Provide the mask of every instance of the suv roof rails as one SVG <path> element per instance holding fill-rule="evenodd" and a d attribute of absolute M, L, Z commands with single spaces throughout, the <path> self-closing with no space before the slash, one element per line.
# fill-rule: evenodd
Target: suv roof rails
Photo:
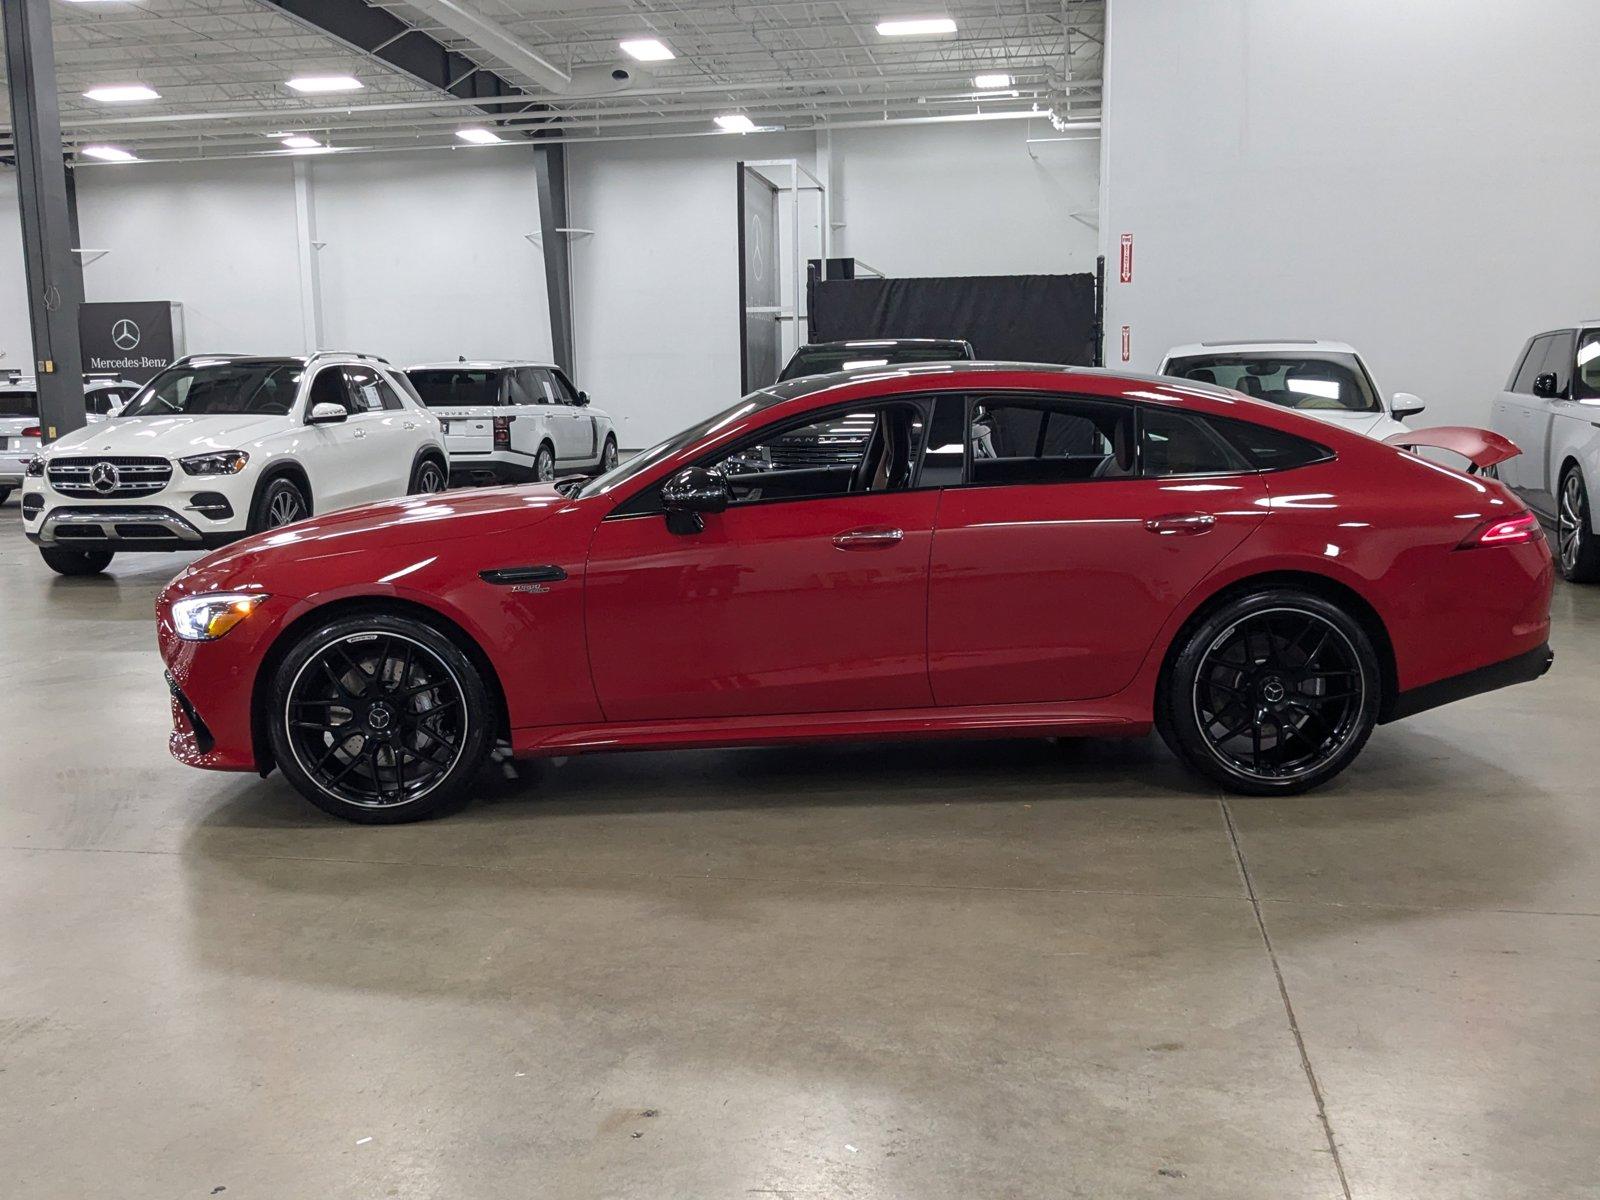
<path fill-rule="evenodd" d="M 378 362 L 386 366 L 390 366 L 389 360 L 381 356 L 368 353 L 329 349 L 331 350 L 319 350 L 308 356 L 307 361 L 310 362 L 322 357 L 335 356 L 350 357 L 354 359 Z"/>

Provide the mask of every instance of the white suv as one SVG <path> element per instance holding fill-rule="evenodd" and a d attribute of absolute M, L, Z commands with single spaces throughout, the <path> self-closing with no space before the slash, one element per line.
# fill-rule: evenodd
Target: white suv
<path fill-rule="evenodd" d="M 600 472 L 617 465 L 617 438 L 611 416 L 591 405 L 587 393 L 575 389 L 565 373 L 553 364 L 525 361 L 462 361 L 417 365 L 406 372 L 419 399 L 445 423 L 453 484 L 548 482 L 562 474 Z"/>
<path fill-rule="evenodd" d="M 11 372 L 0 376 L 0 505 L 5 502 L 13 490 L 22 486 L 27 464 L 38 452 L 41 444 L 40 416 L 35 378 Z M 84 382 L 86 420 L 92 425 L 116 414 L 130 397 L 139 390 L 140 384 L 107 376 L 86 376 Z"/>
<path fill-rule="evenodd" d="M 1424 412 L 1423 400 L 1411 393 L 1397 392 L 1386 403 L 1363 359 L 1350 344 L 1316 340 L 1266 340 L 1250 342 L 1211 342 L 1175 347 L 1168 351 L 1157 373 L 1221 386 L 1292 409 L 1304 415 L 1379 440 L 1407 431 L 1403 419 Z"/>
<path fill-rule="evenodd" d="M 348 506 L 445 488 L 449 473 L 440 421 L 419 404 L 403 375 L 372 355 L 320 353 L 306 357 L 192 356 L 172 364 L 135 395 L 118 416 L 63 436 L 35 456 L 27 466 L 22 505 L 24 529 L 50 567 L 66 575 L 103 571 L 116 551 L 208 549 L 252 533 Z"/>

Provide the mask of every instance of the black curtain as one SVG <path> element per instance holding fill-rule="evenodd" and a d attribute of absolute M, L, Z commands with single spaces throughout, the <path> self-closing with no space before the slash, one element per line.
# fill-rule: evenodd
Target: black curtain
<path fill-rule="evenodd" d="M 827 280 L 814 283 L 810 298 L 810 340 L 816 342 L 895 337 L 963 338 L 971 342 L 980 359 L 1083 365 L 1095 364 L 1097 332 L 1096 283 L 1094 273 L 1059 275 L 982 276 L 935 278 Z"/>

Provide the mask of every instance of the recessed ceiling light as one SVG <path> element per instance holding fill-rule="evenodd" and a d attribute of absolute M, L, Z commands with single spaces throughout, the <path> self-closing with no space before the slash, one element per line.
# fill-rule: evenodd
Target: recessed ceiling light
<path fill-rule="evenodd" d="M 119 147 L 107 145 L 91 145 L 82 147 L 79 153 L 85 156 L 109 162 L 127 162 L 138 161 L 137 156 L 125 149 Z"/>
<path fill-rule="evenodd" d="M 888 20 L 880 22 L 875 27 L 878 34 L 882 36 L 910 36 L 954 33 L 957 29 L 956 21 L 948 17 L 929 17 Z"/>
<path fill-rule="evenodd" d="M 323 143 L 314 137 L 303 134 L 292 134 L 281 138 L 281 144 L 286 148 L 298 150 L 306 150 L 323 148 Z"/>
<path fill-rule="evenodd" d="M 716 116 L 713 122 L 726 132 L 747 133 L 754 131 L 756 126 L 752 119 L 744 114 L 735 113 Z"/>
<path fill-rule="evenodd" d="M 365 86 L 353 76 L 342 74 L 329 75 L 305 76 L 293 78 L 287 81 L 287 87 L 304 93 L 321 93 L 359 90 Z"/>
<path fill-rule="evenodd" d="M 83 93 L 86 98 L 101 102 L 113 103 L 159 99 L 161 94 L 146 85 L 138 83 L 120 85 L 110 85 L 95 87 Z"/>
<path fill-rule="evenodd" d="M 973 81 L 975 87 L 982 90 L 1005 89 L 1011 87 L 1013 80 L 1012 75 L 1005 73 L 982 73 L 974 76 Z"/>
<path fill-rule="evenodd" d="M 455 136 L 462 141 L 476 145 L 483 145 L 499 143 L 505 140 L 491 130 L 479 127 L 471 127 L 457 130 Z"/>
<path fill-rule="evenodd" d="M 674 52 L 658 39 L 653 38 L 623 39 L 619 44 L 621 49 L 636 60 L 648 62 L 669 60 L 675 57 Z"/>
<path fill-rule="evenodd" d="M 974 94 L 974 98 L 980 100 L 989 99 L 1012 98 L 1019 98 L 1019 92 L 1013 89 L 1011 90 L 999 90 L 978 92 Z"/>

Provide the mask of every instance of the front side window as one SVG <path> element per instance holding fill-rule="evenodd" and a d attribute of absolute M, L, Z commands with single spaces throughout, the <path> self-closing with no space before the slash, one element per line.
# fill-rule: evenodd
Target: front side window
<path fill-rule="evenodd" d="M 426 407 L 436 408 L 495 406 L 501 404 L 500 371 L 485 369 L 454 368 L 410 370 L 407 375 L 417 395 Z"/>
<path fill-rule="evenodd" d="M 1552 336 L 1547 354 L 1540 369 L 1541 373 L 1553 374 L 1555 378 L 1555 396 L 1571 396 L 1570 388 L 1573 374 L 1573 334 L 1569 331 Z"/>
<path fill-rule="evenodd" d="M 549 377 L 552 389 L 552 394 L 556 403 L 571 405 L 576 403 L 576 392 L 572 387 L 570 383 L 559 370 L 542 370 L 541 374 Z"/>
<path fill-rule="evenodd" d="M 1589 329 L 1579 335 L 1576 354 L 1576 366 L 1573 399 L 1600 399 L 1600 329 Z"/>
<path fill-rule="evenodd" d="M 1550 340 L 1546 337 L 1542 336 L 1531 339 L 1508 388 L 1512 392 L 1531 395 L 1535 378 L 1540 371 Z"/>
<path fill-rule="evenodd" d="M 253 359 L 191 363 L 166 369 L 154 379 L 132 400 L 122 415 L 132 417 L 182 415 L 245 414 L 288 415 L 293 405 L 304 366 L 295 360 Z"/>
<path fill-rule="evenodd" d="M 1363 367 L 1354 355 L 1337 353 L 1289 355 L 1275 354 L 1236 354 L 1193 355 L 1175 358 L 1166 363 L 1166 375 L 1221 386 L 1285 407 L 1301 410 L 1370 413 L 1382 412 L 1382 407 Z"/>
<path fill-rule="evenodd" d="M 1128 404 L 1062 397 L 1058 399 L 979 397 L 974 398 L 969 410 L 970 482 L 981 485 L 1068 482 L 1131 476 L 1135 472 L 1134 433 L 1135 410 Z"/>
<path fill-rule="evenodd" d="M 922 406 L 910 403 L 896 403 L 853 412 L 842 412 L 779 429 L 727 453 L 709 466 L 728 480 L 735 504 L 781 499 L 812 499 L 855 493 L 900 490 L 911 486 L 923 442 L 925 423 Z"/>
<path fill-rule="evenodd" d="M 308 400 L 307 411 L 308 415 L 318 404 L 337 404 L 344 408 L 350 415 L 354 415 L 359 411 L 346 387 L 344 373 L 339 367 L 329 367 L 320 371 L 313 380 Z"/>

